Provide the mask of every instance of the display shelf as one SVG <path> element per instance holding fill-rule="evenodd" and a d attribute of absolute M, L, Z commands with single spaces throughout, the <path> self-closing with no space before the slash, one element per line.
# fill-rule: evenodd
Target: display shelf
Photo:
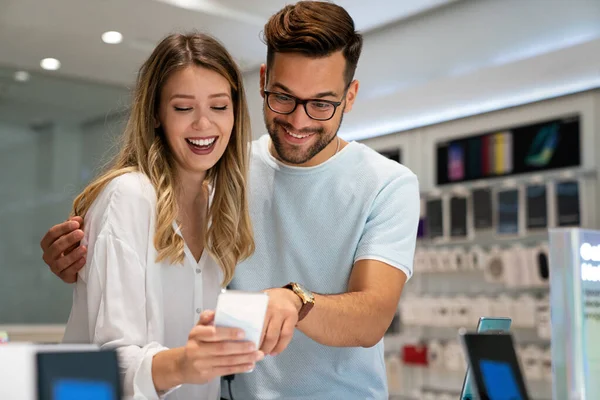
<path fill-rule="evenodd" d="M 580 167 L 569 167 L 545 171 L 543 173 L 537 172 L 526 173 L 505 177 L 501 176 L 478 180 L 456 183 L 449 183 L 437 186 L 435 189 L 422 193 L 426 196 L 435 196 L 443 194 L 462 194 L 466 191 L 482 188 L 503 189 L 517 186 L 522 184 L 541 183 L 552 182 L 558 180 L 585 178 L 583 179 L 593 179 L 597 177 L 597 170 Z"/>

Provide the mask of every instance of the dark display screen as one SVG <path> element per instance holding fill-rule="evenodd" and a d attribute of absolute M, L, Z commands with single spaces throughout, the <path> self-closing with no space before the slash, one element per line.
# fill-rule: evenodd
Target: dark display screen
<path fill-rule="evenodd" d="M 536 229 L 547 228 L 548 224 L 547 203 L 547 191 L 545 185 L 531 185 L 526 188 L 526 204 L 527 216 L 526 220 L 528 229 Z"/>
<path fill-rule="evenodd" d="M 580 151 L 580 116 L 559 119 L 471 136 L 437 144 L 437 184 L 440 185 L 480 179 L 543 171 L 559 168 L 579 166 L 581 162 Z"/>
<path fill-rule="evenodd" d="M 474 226 L 476 230 L 483 230 L 492 228 L 493 223 L 492 194 L 490 189 L 475 189 L 472 193 L 474 220 Z"/>
<path fill-rule="evenodd" d="M 436 199 L 434 200 L 428 200 L 426 204 L 426 208 L 427 216 L 426 215 L 427 226 L 426 231 L 430 239 L 431 238 L 443 237 L 443 218 L 442 199 Z"/>
<path fill-rule="evenodd" d="M 467 236 L 467 197 L 452 197 L 450 200 L 450 233 L 451 237 L 463 237 Z"/>
<path fill-rule="evenodd" d="M 498 226 L 497 231 L 501 234 L 518 234 L 518 228 L 519 206 L 518 191 L 517 189 L 502 191 L 498 192 Z"/>

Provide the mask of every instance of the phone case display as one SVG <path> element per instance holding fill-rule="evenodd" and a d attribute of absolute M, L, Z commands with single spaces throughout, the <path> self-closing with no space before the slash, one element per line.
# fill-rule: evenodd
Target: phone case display
<path fill-rule="evenodd" d="M 467 236 L 467 197 L 452 197 L 450 200 L 450 236 L 454 238 L 463 238 Z"/>
<path fill-rule="evenodd" d="M 444 367 L 444 359 L 445 359 L 444 355 L 445 347 L 441 342 L 436 340 L 431 340 L 433 341 L 429 341 L 427 348 L 428 350 L 427 355 L 428 359 L 428 363 L 430 367 L 436 369 L 440 369 Z"/>
<path fill-rule="evenodd" d="M 456 271 L 465 271 L 470 270 L 469 259 L 466 252 L 463 248 L 455 248 L 449 250 L 450 257 L 453 261 L 452 264 Z"/>
<path fill-rule="evenodd" d="M 491 229 L 493 226 L 492 199 L 492 193 L 490 189 L 486 188 L 482 188 L 473 190 L 472 195 L 474 226 L 475 230 L 482 230 Z"/>
<path fill-rule="evenodd" d="M 547 287 L 549 284 L 549 249 L 547 244 L 544 244 L 531 249 L 529 253 L 528 272 L 527 280 L 528 286 L 535 287 Z"/>
<path fill-rule="evenodd" d="M 538 184 L 526 186 L 526 225 L 527 229 L 546 229 L 548 225 L 547 192 L 546 185 Z"/>
<path fill-rule="evenodd" d="M 528 250 L 519 244 L 515 244 L 506 249 L 502 253 L 503 263 L 506 267 L 506 273 L 504 277 L 504 283 L 510 288 L 517 288 L 522 286 L 526 283 L 527 274 Z"/>
<path fill-rule="evenodd" d="M 513 326 L 523 328 L 532 329 L 536 327 L 536 320 L 538 317 L 538 310 L 541 304 L 545 301 L 547 306 L 549 307 L 549 301 L 547 297 L 538 300 L 537 298 L 529 294 L 523 294 L 516 298 L 515 303 L 517 306 L 514 311 L 513 322 Z M 538 335 L 538 337 L 544 339 L 543 336 Z"/>
<path fill-rule="evenodd" d="M 492 283 L 501 284 L 505 282 L 505 278 L 506 270 L 505 261 L 503 257 L 503 252 L 497 247 L 493 247 L 488 254 L 486 263 L 484 269 L 484 276 L 486 281 Z"/>
<path fill-rule="evenodd" d="M 481 247 L 477 246 L 472 246 L 467 253 L 468 257 L 468 265 L 471 270 L 478 271 L 484 271 L 485 267 L 487 264 L 487 254 Z"/>
<path fill-rule="evenodd" d="M 519 193 L 518 189 L 509 189 L 500 191 L 497 194 L 497 217 L 498 223 L 497 230 L 498 234 L 507 235 L 515 235 L 519 233 Z"/>
<path fill-rule="evenodd" d="M 550 304 L 548 296 L 545 297 L 536 302 L 536 309 L 535 313 L 536 317 L 536 322 L 537 333 L 539 337 L 545 339 L 550 340 L 551 336 L 551 323 Z"/>

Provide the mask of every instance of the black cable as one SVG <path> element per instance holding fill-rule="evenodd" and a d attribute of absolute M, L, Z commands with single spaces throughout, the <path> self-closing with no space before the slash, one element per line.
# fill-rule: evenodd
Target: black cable
<path fill-rule="evenodd" d="M 229 400 L 234 400 L 232 393 L 231 383 L 235 376 L 236 375 L 227 375 L 223 378 L 227 381 L 228 390 L 229 394 Z"/>

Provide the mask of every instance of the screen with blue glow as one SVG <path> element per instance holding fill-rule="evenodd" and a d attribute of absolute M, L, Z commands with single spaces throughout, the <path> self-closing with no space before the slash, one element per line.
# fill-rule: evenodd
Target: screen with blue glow
<path fill-rule="evenodd" d="M 519 392 L 518 384 L 514 372 L 509 363 L 501 361 L 487 360 L 480 360 L 480 368 L 486 391 L 487 397 L 491 400 L 523 400 L 522 396 Z"/>
<path fill-rule="evenodd" d="M 114 394 L 114 390 L 109 383 L 100 381 L 93 381 L 73 379 L 59 379 L 53 386 L 53 400 L 79 400 L 83 399 L 90 400 L 117 400 Z"/>

